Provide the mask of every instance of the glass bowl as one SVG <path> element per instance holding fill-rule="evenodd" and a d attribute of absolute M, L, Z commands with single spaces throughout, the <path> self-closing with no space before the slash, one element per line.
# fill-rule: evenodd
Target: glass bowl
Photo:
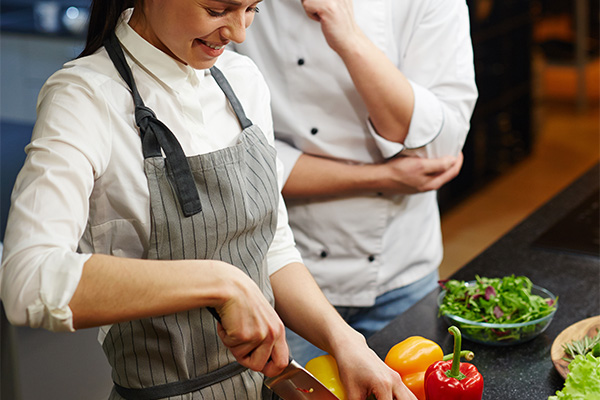
<path fill-rule="evenodd" d="M 460 329 L 462 337 L 471 341 L 481 344 L 499 346 L 513 345 L 525 342 L 531 340 L 546 330 L 553 318 L 557 310 L 556 296 L 546 289 L 533 284 L 532 286 L 531 293 L 538 296 L 551 299 L 555 305 L 555 309 L 545 317 L 521 323 L 516 323 L 512 324 L 506 323 L 501 324 L 497 323 L 476 322 L 451 314 L 445 314 L 441 316 L 447 324 L 456 326 Z M 442 290 L 438 297 L 437 301 L 438 307 L 442 304 L 446 291 Z M 477 282 L 471 281 L 465 284 L 472 285 Z"/>

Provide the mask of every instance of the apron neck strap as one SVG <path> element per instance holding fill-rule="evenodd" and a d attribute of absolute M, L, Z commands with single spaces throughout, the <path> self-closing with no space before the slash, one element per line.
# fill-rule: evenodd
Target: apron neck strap
<path fill-rule="evenodd" d="M 125 56 L 114 31 L 104 40 L 104 46 L 110 58 L 118 72 L 131 91 L 135 107 L 135 118 L 136 124 L 140 129 L 142 138 L 144 158 L 159 156 L 161 155 L 160 146 L 156 138 L 149 138 L 153 135 L 146 135 L 146 122 L 148 118 L 156 118 L 155 114 L 150 108 L 146 107 L 139 93 L 131 70 L 126 60 Z"/>
<path fill-rule="evenodd" d="M 221 71 L 214 65 L 210 70 L 211 74 L 219 86 L 226 96 L 232 106 L 235 113 L 241 125 L 242 129 L 246 129 L 252 125 L 252 123 L 246 116 L 242 106 L 240 102 L 234 92 L 229 83 Z"/>
<path fill-rule="evenodd" d="M 145 106 L 141 97 L 137 89 L 133 75 L 127 63 L 122 49 L 114 32 L 105 39 L 104 45 L 112 61 L 120 75 L 127 84 L 131 90 L 136 110 L 136 122 L 139 126 L 139 119 L 142 119 L 150 113 L 154 118 L 155 116 L 152 110 Z M 223 73 L 214 65 L 210 70 L 211 74 L 231 104 L 242 129 L 247 128 L 253 124 L 246 116 L 241 104 Z"/>
<path fill-rule="evenodd" d="M 135 83 L 132 72 L 127 63 L 122 49 L 114 32 L 104 41 L 104 46 L 117 70 L 131 90 L 135 106 L 135 114 L 136 124 L 140 129 L 144 158 L 162 157 L 161 149 L 165 152 L 166 163 L 171 169 L 179 203 L 185 216 L 190 217 L 202 210 L 198 192 L 185 154 L 174 134 L 157 118 L 152 110 L 144 105 Z"/>

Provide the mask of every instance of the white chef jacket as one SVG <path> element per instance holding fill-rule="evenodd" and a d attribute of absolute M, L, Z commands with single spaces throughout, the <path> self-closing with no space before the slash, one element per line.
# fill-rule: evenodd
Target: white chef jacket
<path fill-rule="evenodd" d="M 245 43 L 234 46 L 237 52 L 251 56 L 263 73 L 271 90 L 276 146 L 285 167 L 287 177 L 302 152 L 355 164 L 378 163 L 398 153 L 423 157 L 436 157 L 459 154 L 464 144 L 477 95 L 475 83 L 468 10 L 464 0 L 354 0 L 354 13 L 358 24 L 367 36 L 407 77 L 414 91 L 415 103 L 408 135 L 403 144 L 390 142 L 377 134 L 368 120 L 368 112 L 341 59 L 327 44 L 319 23 L 308 18 L 298 0 L 271 0 L 260 4 L 260 12 L 249 29 Z M 304 260 L 331 303 L 342 306 L 369 306 L 384 292 L 410 284 L 434 271 L 442 260 L 442 243 L 436 191 L 406 196 L 384 196 L 374 193 L 351 197 L 334 197 L 297 201 L 287 200 L 290 223 Z"/>
<path fill-rule="evenodd" d="M 150 229 L 150 207 L 148 186 L 144 171 L 140 136 L 134 120 L 134 105 L 130 91 L 120 77 L 103 48 L 92 55 L 69 62 L 44 84 L 38 100 L 38 118 L 34 128 L 32 142 L 26 148 L 27 158 L 15 184 L 5 238 L 2 268 L 0 272 L 0 293 L 9 318 L 14 324 L 58 330 L 72 330 L 72 315 L 68 305 L 80 279 L 83 265 L 90 256 L 92 243 L 119 257 L 144 258 L 147 253 Z M 176 61 L 147 42 L 122 21 L 116 33 L 124 48 L 142 99 L 174 133 L 188 156 L 210 152 L 236 144 L 242 128 L 225 96 L 207 70 L 195 70 Z M 274 142 L 269 104 L 270 96 L 266 83 L 254 63 L 245 57 L 227 50 L 215 64 L 225 75 L 243 106 L 248 117 L 263 130 L 270 143 Z M 301 257 L 294 245 L 282 199 L 279 205 L 277 231 L 266 258 L 270 274 Z M 278 164 L 280 184 L 283 178 L 283 168 Z M 123 14 L 128 21 L 131 10 Z"/>

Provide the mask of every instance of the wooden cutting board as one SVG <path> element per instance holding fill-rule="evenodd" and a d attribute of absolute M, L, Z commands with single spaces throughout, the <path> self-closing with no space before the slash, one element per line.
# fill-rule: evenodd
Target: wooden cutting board
<path fill-rule="evenodd" d="M 562 359 L 563 357 L 567 357 L 563 348 L 563 344 L 569 343 L 573 340 L 580 340 L 586 336 L 592 337 L 596 335 L 598 329 L 600 329 L 600 315 L 582 320 L 569 326 L 558 335 L 554 341 L 551 348 L 551 355 L 552 361 L 556 369 L 563 378 L 566 378 L 569 372 L 568 368 L 569 362 Z"/>

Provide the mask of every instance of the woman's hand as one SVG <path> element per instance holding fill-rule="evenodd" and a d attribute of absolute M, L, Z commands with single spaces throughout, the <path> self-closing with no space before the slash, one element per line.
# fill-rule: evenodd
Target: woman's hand
<path fill-rule="evenodd" d="M 285 329 L 283 323 L 273 308 L 268 302 L 256 284 L 246 275 L 234 267 L 239 273 L 230 274 L 227 278 L 232 284 L 227 294 L 228 300 L 222 304 L 215 307 L 221 319 L 218 329 L 218 334 L 222 341 L 230 350 L 240 364 L 256 371 L 260 371 L 267 376 L 274 376 L 281 372 L 289 363 L 289 352 L 285 338 Z"/>
<path fill-rule="evenodd" d="M 304 265 L 297 263 L 291 263 L 270 276 L 276 300 L 278 313 L 290 328 L 318 347 L 328 352 L 335 358 L 339 368 L 340 378 L 346 390 L 348 400 L 364 400 L 371 394 L 379 400 L 417 400 L 401 381 L 400 375 L 385 364 L 368 346 L 363 336 L 349 326 L 335 309 L 327 300 Z"/>
<path fill-rule="evenodd" d="M 338 365 L 341 380 L 346 392 L 348 400 L 364 400 L 370 395 L 374 395 L 377 400 L 416 400 L 415 396 L 403 383 L 399 374 L 387 366 L 366 344 L 363 339 L 363 344 L 352 345 L 346 346 L 335 354 L 335 358 Z"/>

